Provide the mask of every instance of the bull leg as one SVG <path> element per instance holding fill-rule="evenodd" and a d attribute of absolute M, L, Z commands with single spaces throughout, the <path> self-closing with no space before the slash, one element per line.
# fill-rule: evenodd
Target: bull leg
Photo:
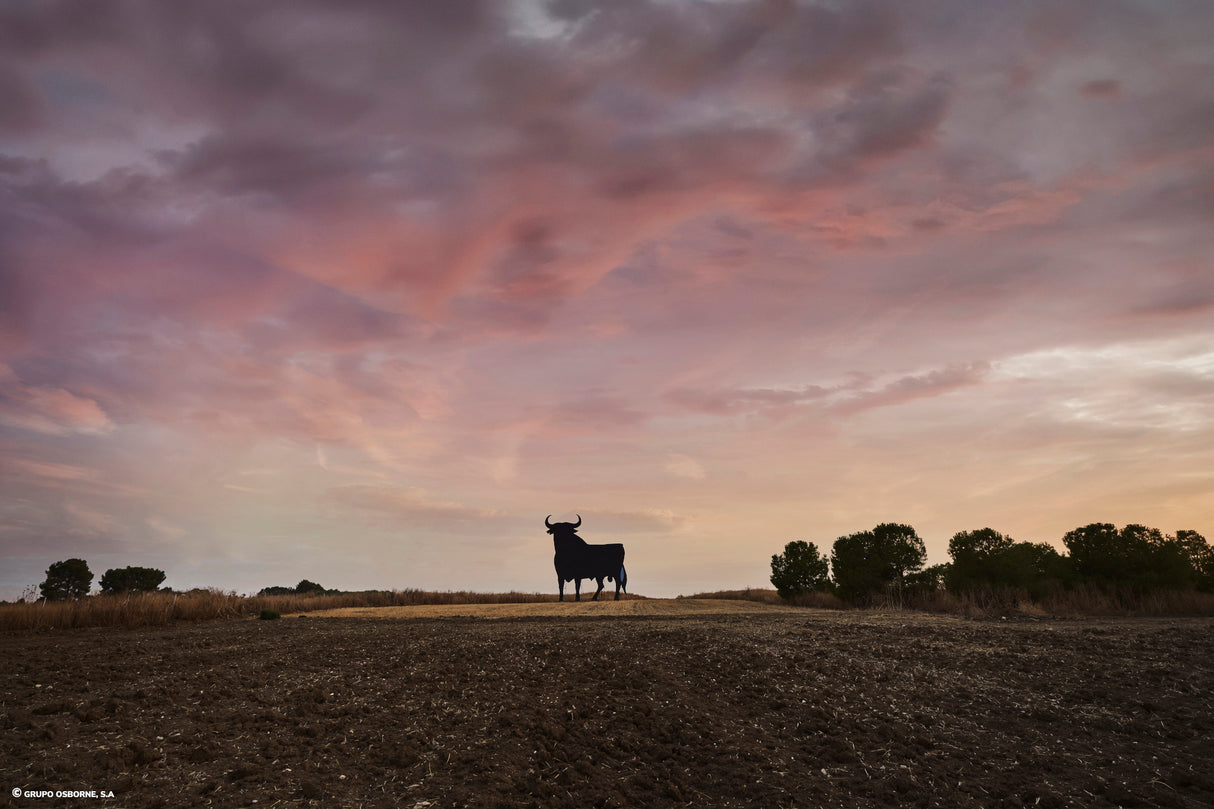
<path fill-rule="evenodd" d="M 558 575 L 559 601 L 563 601 L 564 593 L 564 589 L 565 583 L 563 579 Z"/>
<path fill-rule="evenodd" d="M 615 581 L 615 593 L 614 600 L 618 601 L 620 598 L 620 593 L 621 583 L 619 578 L 617 577 Z"/>
<path fill-rule="evenodd" d="M 597 585 L 597 589 L 594 595 L 592 600 L 598 600 L 599 596 L 603 589 L 603 577 L 596 578 Z"/>
<path fill-rule="evenodd" d="M 575 588 L 575 601 L 580 601 L 580 592 L 581 578 L 574 578 Z"/>

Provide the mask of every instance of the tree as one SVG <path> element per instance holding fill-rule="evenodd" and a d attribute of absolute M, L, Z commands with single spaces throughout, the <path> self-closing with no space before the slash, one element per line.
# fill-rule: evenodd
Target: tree
<path fill-rule="evenodd" d="M 1072 566 L 1077 574 L 1087 579 L 1130 588 L 1140 592 L 1164 589 L 1188 589 L 1202 585 L 1206 543 L 1197 532 L 1181 531 L 1175 536 L 1164 536 L 1159 530 L 1136 524 L 1129 524 L 1118 530 L 1111 524 L 1091 524 L 1066 533 L 1063 540 L 1069 551 Z"/>
<path fill-rule="evenodd" d="M 841 597 L 866 603 L 883 593 L 890 592 L 900 599 L 908 575 L 922 569 L 926 556 L 926 548 L 911 525 L 884 523 L 870 531 L 860 532 L 836 539 L 830 560 L 836 586 Z"/>
<path fill-rule="evenodd" d="M 72 600 L 86 596 L 91 588 L 93 575 L 85 561 L 78 558 L 73 558 L 51 564 L 46 571 L 46 580 L 40 584 L 41 597 L 49 601 Z"/>
<path fill-rule="evenodd" d="M 113 594 L 131 591 L 155 591 L 166 578 L 165 571 L 150 568 L 129 566 L 122 569 L 110 569 L 105 572 L 99 582 L 102 592 L 109 594 Z"/>
<path fill-rule="evenodd" d="M 1066 579 L 1067 567 L 1065 559 L 1052 547 L 1043 543 L 1015 542 L 1010 538 L 990 528 L 975 530 L 959 532 L 949 541 L 949 552 L 953 560 L 947 571 L 946 586 L 956 593 L 983 587 L 994 588 L 1016 588 L 1028 590 L 1034 596 L 1044 595 L 1051 585 Z"/>
<path fill-rule="evenodd" d="M 1031 597 L 1040 598 L 1070 579 L 1070 569 L 1067 559 L 1048 543 L 1015 542 L 1003 553 L 1000 562 L 999 578 L 1009 586 L 1027 590 Z"/>
<path fill-rule="evenodd" d="M 1104 579 L 1110 581 L 1122 581 L 1128 579 L 1133 570 L 1135 561 L 1121 534 L 1113 524 L 1094 523 L 1073 530 L 1064 535 L 1063 542 L 1068 551 L 1072 567 L 1079 576 L 1090 579 Z"/>
<path fill-rule="evenodd" d="M 1192 568 L 1194 586 L 1200 591 L 1214 593 L 1214 547 L 1200 533 L 1190 530 L 1178 530 L 1174 541 L 1188 559 Z"/>
<path fill-rule="evenodd" d="M 960 592 L 984 585 L 991 586 L 1007 583 L 998 581 L 1002 577 L 1003 557 L 1013 546 L 1012 539 L 988 527 L 979 530 L 958 532 L 950 539 L 948 549 L 952 560 L 946 584 L 951 591 Z"/>
<path fill-rule="evenodd" d="M 300 595 L 323 595 L 328 591 L 322 586 L 314 582 L 304 579 L 299 582 L 295 587 L 273 586 L 264 588 L 258 592 L 258 596 L 277 596 Z"/>
<path fill-rule="evenodd" d="M 771 581 L 780 596 L 787 599 L 810 592 L 826 589 L 829 585 L 828 570 L 828 561 L 820 554 L 816 545 L 802 541 L 792 541 L 786 544 L 783 554 L 773 555 L 771 561 Z"/>
<path fill-rule="evenodd" d="M 1150 531 L 1146 536 L 1145 565 L 1138 578 L 1138 584 L 1146 589 L 1197 589 L 1204 592 L 1214 592 L 1214 550 L 1199 532 L 1188 530 L 1180 530 L 1174 535 L 1161 536 L 1155 529 L 1144 529 L 1140 526 L 1127 526 L 1125 530 L 1132 528 Z"/>

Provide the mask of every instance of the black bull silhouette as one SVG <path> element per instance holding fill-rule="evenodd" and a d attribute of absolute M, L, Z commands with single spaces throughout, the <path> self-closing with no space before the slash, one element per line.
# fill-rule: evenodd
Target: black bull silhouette
<path fill-rule="evenodd" d="M 595 579 L 598 586 L 592 600 L 597 600 L 603 589 L 603 580 L 616 581 L 615 600 L 619 600 L 621 590 L 626 591 L 627 576 L 624 566 L 625 549 L 622 543 L 604 544 L 589 544 L 575 533 L 582 522 L 579 514 L 577 523 L 550 523 L 551 515 L 544 521 L 548 532 L 553 535 L 554 549 L 554 566 L 557 574 L 560 596 L 559 600 L 563 601 L 565 583 L 572 580 L 575 584 L 575 600 L 580 600 L 581 579 Z"/>

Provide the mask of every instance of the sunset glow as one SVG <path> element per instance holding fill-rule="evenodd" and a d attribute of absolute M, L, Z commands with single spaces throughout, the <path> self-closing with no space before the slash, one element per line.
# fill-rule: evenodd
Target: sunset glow
<path fill-rule="evenodd" d="M 1059 544 L 1065 531 L 1095 521 L 1214 533 L 1214 7 L 1209 2 L 841 2 L 445 0 L 438 3 L 15 3 L 0 8 L 0 599 L 15 599 L 57 559 L 84 557 L 95 574 L 127 564 L 165 569 L 170 587 L 212 586 L 244 592 L 311 579 L 329 587 L 556 591 L 545 518 L 582 520 L 586 540 L 627 544 L 630 590 L 653 597 L 768 584 L 770 556 L 794 538 L 819 544 L 888 521 L 913 524 L 939 563 L 954 532 L 990 526 L 1019 540 Z"/>

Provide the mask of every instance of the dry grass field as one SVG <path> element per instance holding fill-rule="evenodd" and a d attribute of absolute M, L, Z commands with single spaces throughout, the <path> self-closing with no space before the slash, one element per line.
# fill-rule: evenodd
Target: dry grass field
<path fill-rule="evenodd" d="M 263 609 L 286 614 L 349 607 L 391 607 L 442 604 L 494 604 L 556 601 L 556 594 L 528 593 L 482 593 L 466 591 L 439 592 L 410 589 L 403 590 L 347 592 L 318 595 L 302 594 L 244 596 L 215 589 L 200 589 L 183 593 L 163 592 L 135 592 L 116 595 L 97 595 L 69 601 L 40 601 L 0 604 L 0 631 L 44 630 L 92 627 L 125 627 L 166 626 L 184 622 L 223 620 L 257 615 Z"/>
<path fill-rule="evenodd" d="M 1208 807 L 1214 804 L 1214 622 L 1207 618 L 978 621 L 910 613 L 812 610 L 705 599 L 417 606 L 339 617 L 316 613 L 274 621 L 236 620 L 162 627 L 77 629 L 0 634 L 0 773 L 9 806 L 238 807 L 742 807 Z M 113 790 L 113 800 L 12 798 L 8 790 Z"/>

